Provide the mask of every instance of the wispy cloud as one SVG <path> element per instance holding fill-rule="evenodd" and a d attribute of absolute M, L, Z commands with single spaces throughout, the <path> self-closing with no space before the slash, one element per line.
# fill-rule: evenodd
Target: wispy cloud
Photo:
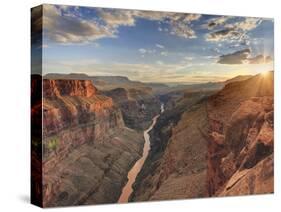
<path fill-rule="evenodd" d="M 188 79 L 182 77 L 186 74 L 182 74 L 182 70 L 187 68 L 186 64 L 165 63 L 160 60 L 155 61 L 155 63 L 148 64 L 134 63 L 103 63 L 94 59 L 88 59 L 83 61 L 79 60 L 53 61 L 46 61 L 46 65 L 44 66 L 44 73 L 59 73 L 57 71 L 58 69 L 61 73 L 84 73 L 93 76 L 127 76 L 133 80 L 139 80 L 145 82 L 170 82 L 176 79 L 180 82 L 184 82 Z M 49 70 L 47 72 L 45 70 Z"/>
<path fill-rule="evenodd" d="M 164 63 L 163 61 L 159 60 L 158 61 L 157 59 L 156 64 L 161 65 L 165 64 Z"/>
<path fill-rule="evenodd" d="M 47 38 L 55 42 L 62 43 L 79 43 L 92 41 L 98 39 L 105 37 L 115 37 L 114 29 L 111 29 L 105 26 L 99 24 L 95 21 L 86 20 L 81 18 L 64 15 L 62 10 L 65 10 L 65 8 L 59 8 L 53 5 L 44 5 L 44 25 L 43 32 Z"/>
<path fill-rule="evenodd" d="M 243 64 L 245 60 L 249 57 L 251 50 L 247 48 L 248 49 L 242 49 L 244 50 L 237 51 L 233 53 L 220 56 L 219 61 L 218 59 L 217 63 L 224 64 Z"/>
<path fill-rule="evenodd" d="M 191 61 L 195 58 L 187 56 L 183 58 L 185 59 L 183 60 Z"/>
<path fill-rule="evenodd" d="M 203 25 L 210 30 L 212 30 L 218 27 L 220 28 L 216 30 L 206 34 L 206 39 L 207 41 L 216 42 L 220 42 L 225 41 L 230 43 L 235 41 L 238 42 L 244 42 L 244 43 L 249 41 L 249 37 L 247 35 L 248 32 L 254 29 L 261 24 L 262 20 L 258 18 L 247 17 L 243 19 L 245 20 L 228 23 L 226 22 L 233 17 L 220 17 L 222 18 L 211 19 L 207 24 Z"/>
<path fill-rule="evenodd" d="M 138 51 L 142 54 L 144 54 L 148 51 L 146 49 L 142 48 L 138 49 Z"/>
<path fill-rule="evenodd" d="M 155 49 L 151 49 L 139 48 L 138 51 L 142 54 L 152 54 L 156 53 L 156 50 Z"/>
<path fill-rule="evenodd" d="M 251 50 L 248 48 L 228 54 L 220 56 L 218 61 L 217 62 L 217 63 L 224 64 L 263 64 L 272 62 L 272 58 L 269 56 L 261 54 L 251 57 Z"/>
<path fill-rule="evenodd" d="M 248 58 L 246 62 L 250 64 L 256 64 L 269 63 L 273 61 L 272 57 L 271 56 L 267 56 L 262 54 L 260 54 L 256 56 L 251 58 Z"/>
<path fill-rule="evenodd" d="M 108 9 L 98 9 L 100 18 L 105 22 L 107 27 L 115 29 L 116 28 L 120 26 L 134 26 L 135 24 L 135 19 L 134 15 L 131 11 L 127 10 L 122 10 L 122 12 L 118 10 Z"/>
<path fill-rule="evenodd" d="M 158 27 L 158 30 L 168 32 L 173 35 L 175 35 L 186 38 L 196 38 L 195 31 L 190 27 L 191 23 L 200 19 L 202 15 L 198 14 L 188 14 L 180 13 L 164 12 L 144 11 L 122 10 L 100 9 L 100 15 L 104 21 L 112 27 L 114 27 L 117 25 L 122 25 L 133 26 L 135 23 L 135 19 L 145 19 L 155 21 L 165 21 L 169 25 L 169 29 L 167 28 L 162 29 L 161 27 Z"/>
<path fill-rule="evenodd" d="M 245 31 L 249 31 L 256 28 L 262 21 L 260 18 L 256 18 L 248 17 L 243 20 L 244 21 L 238 22 L 231 24 L 229 25 L 235 27 L 237 29 L 239 29 Z"/>
<path fill-rule="evenodd" d="M 242 35 L 242 33 L 238 31 L 234 28 L 228 28 L 224 29 L 212 32 L 206 35 L 206 40 L 209 41 L 217 41 L 215 42 L 228 41 L 239 40 Z"/>
<path fill-rule="evenodd" d="M 166 51 L 162 51 L 161 53 L 160 51 L 160 55 L 164 56 L 168 56 L 168 52 Z"/>
<path fill-rule="evenodd" d="M 156 47 L 162 49 L 166 48 L 162 45 L 160 44 L 159 44 L 155 44 Z"/>
<path fill-rule="evenodd" d="M 44 5 L 44 31 L 49 39 L 59 43 L 77 43 L 88 42 L 107 37 L 111 37 L 113 38 L 118 36 L 118 30 L 120 26 L 127 26 L 131 27 L 136 25 L 136 19 L 145 19 L 153 21 L 165 22 L 168 25 L 164 28 L 158 27 L 159 31 L 167 32 L 172 35 L 190 39 L 197 37 L 196 32 L 193 28 L 193 23 L 201 18 L 201 14 L 187 14 L 181 13 L 161 12 L 145 11 L 127 10 L 105 9 L 95 9 L 98 14 L 98 19 L 86 19 L 81 17 L 78 7 L 74 13 L 72 9 L 70 13 L 68 6 L 64 6 Z M 230 41 L 243 39 L 247 32 L 257 27 L 261 23 L 261 19 L 257 18 L 246 18 L 242 21 L 231 23 L 227 22 L 234 17 L 230 17 L 222 16 L 209 19 L 206 24 L 201 25 L 210 30 L 218 29 L 209 33 L 205 36 L 207 41 Z"/>
<path fill-rule="evenodd" d="M 223 25 L 230 19 L 234 17 L 228 16 L 222 16 L 218 17 L 212 18 L 207 21 L 207 23 L 202 25 L 202 28 L 205 28 L 211 30 Z"/>
<path fill-rule="evenodd" d="M 99 9 L 95 9 L 98 13 L 98 19 L 86 19 L 81 16 L 77 8 L 75 13 L 73 10 L 69 11 L 69 6 L 44 5 L 44 31 L 46 36 L 51 40 L 58 43 L 80 43 L 94 41 L 102 38 L 109 37 L 113 38 L 118 36 L 118 28 L 121 26 L 127 26 L 131 27 L 136 25 L 136 19 L 145 19 L 153 21 L 165 21 L 170 26 L 162 31 L 181 37 L 190 38 L 196 38 L 195 31 L 191 28 L 190 24 L 198 19 L 202 16 L 197 14 L 184 14 L 165 12 L 139 11 L 133 10 Z"/>

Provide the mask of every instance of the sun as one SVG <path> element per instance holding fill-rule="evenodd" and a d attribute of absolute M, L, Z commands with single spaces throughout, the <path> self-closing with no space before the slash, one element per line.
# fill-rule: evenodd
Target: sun
<path fill-rule="evenodd" d="M 267 77 L 268 75 L 268 71 L 264 71 L 262 73 L 261 71 L 261 75 L 264 77 Z"/>

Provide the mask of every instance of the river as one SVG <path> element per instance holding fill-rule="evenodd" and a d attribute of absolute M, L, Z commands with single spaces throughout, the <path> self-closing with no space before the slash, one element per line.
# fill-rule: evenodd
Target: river
<path fill-rule="evenodd" d="M 150 149 L 150 139 L 149 132 L 152 130 L 156 123 L 158 118 L 161 115 L 158 115 L 154 117 L 152 123 L 149 128 L 144 131 L 144 136 L 145 142 L 144 144 L 142 157 L 137 161 L 128 173 L 127 177 L 129 179 L 128 180 L 127 184 L 123 187 L 122 192 L 119 198 L 118 203 L 123 203 L 128 202 L 128 200 L 133 191 L 133 190 L 132 186 L 135 181 L 138 174 L 142 168 L 144 163 L 148 156 Z M 164 107 L 161 107 L 161 114 L 164 110 Z"/>

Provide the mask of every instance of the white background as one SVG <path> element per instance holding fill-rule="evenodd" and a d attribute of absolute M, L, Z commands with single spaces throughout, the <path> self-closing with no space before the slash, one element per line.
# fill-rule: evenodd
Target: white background
<path fill-rule="evenodd" d="M 107 211 L 111 210 L 118 211 L 176 211 L 180 210 L 197 211 L 205 210 L 210 211 L 254 211 L 276 211 L 281 204 L 281 188 L 280 179 L 281 168 L 280 149 L 281 145 L 278 143 L 280 139 L 280 80 L 281 76 L 280 71 L 281 14 L 280 10 L 281 6 L 279 0 L 79 0 L 56 0 L 49 1 L 29 0 L 3 0 L 1 3 L 0 19 L 1 23 L 0 27 L 0 50 L 1 54 L 0 61 L 0 155 L 0 211 L 33 211 L 41 209 L 29 204 L 30 176 L 30 137 L 29 102 L 30 98 L 29 94 L 30 74 L 30 8 L 43 3 L 51 3 L 122 8 L 201 13 L 227 15 L 275 17 L 275 52 L 275 195 L 267 195 L 244 197 L 220 198 L 174 201 L 133 204 L 95 206 L 72 207 L 56 209 L 51 211 Z"/>

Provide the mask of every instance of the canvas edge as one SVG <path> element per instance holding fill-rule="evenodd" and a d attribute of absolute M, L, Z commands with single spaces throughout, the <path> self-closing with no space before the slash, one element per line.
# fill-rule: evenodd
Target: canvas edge
<path fill-rule="evenodd" d="M 42 31 L 43 5 L 39 5 L 30 9 L 31 21 L 31 73 L 31 97 L 30 101 L 31 113 L 31 139 L 30 143 L 31 149 L 31 174 L 31 189 L 30 187 L 31 204 L 38 206 L 43 208 L 43 188 L 42 165 L 42 40 Z M 36 104 L 37 110 L 33 110 L 33 106 L 35 106 Z"/>

